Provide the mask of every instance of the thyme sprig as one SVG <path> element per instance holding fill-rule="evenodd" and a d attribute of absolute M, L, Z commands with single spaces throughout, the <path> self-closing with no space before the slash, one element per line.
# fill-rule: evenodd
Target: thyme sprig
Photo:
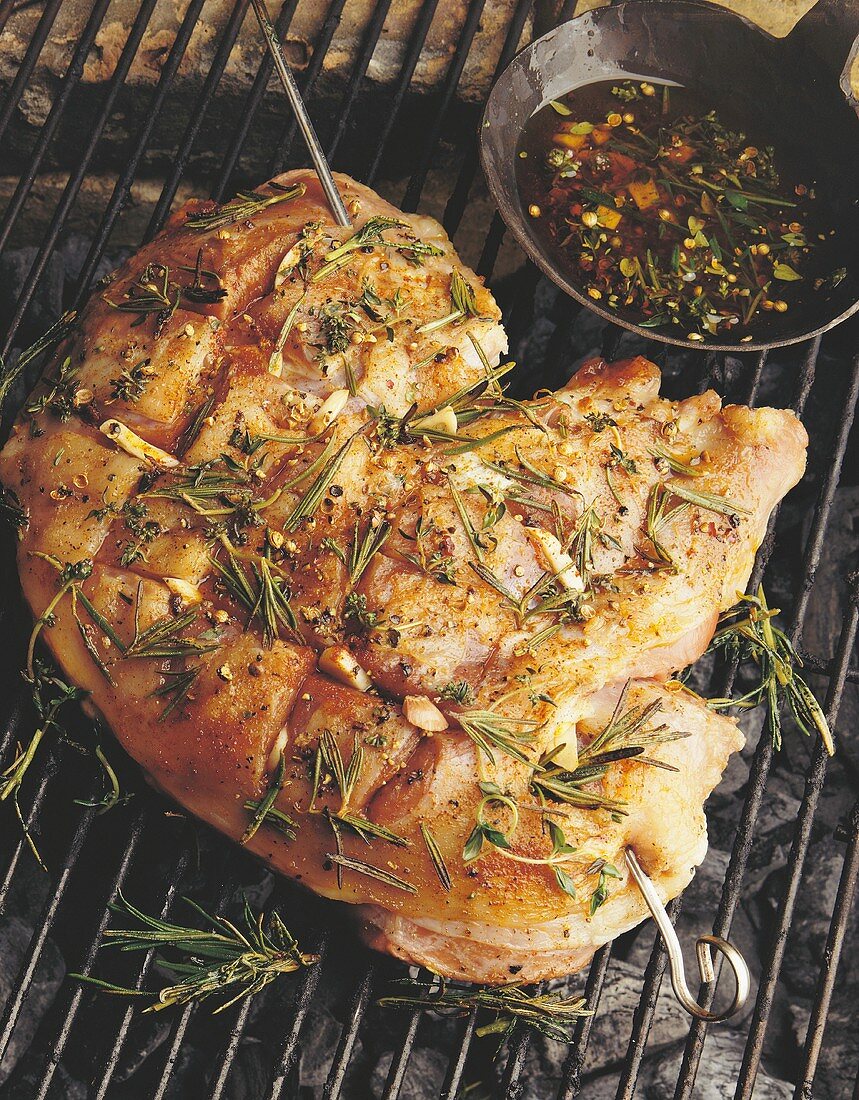
<path fill-rule="evenodd" d="M 776 749 L 782 742 L 781 712 L 783 704 L 787 705 L 796 723 L 805 735 L 810 736 L 814 730 L 819 734 L 828 754 L 833 755 L 835 750 L 834 741 L 827 719 L 813 693 L 797 671 L 803 664 L 790 640 L 772 621 L 780 609 L 769 607 L 763 588 L 759 586 L 755 594 L 743 595 L 735 606 L 722 614 L 716 631 L 710 643 L 709 651 L 722 652 L 743 662 L 752 662 L 759 669 L 759 680 L 756 686 L 737 699 L 723 698 L 709 700 L 707 704 L 720 710 L 732 707 L 753 708 L 765 702 L 767 706 L 767 728 Z"/>
<path fill-rule="evenodd" d="M 477 1027 L 476 1034 L 482 1036 L 493 1034 L 509 1036 L 518 1022 L 531 1027 L 557 1042 L 572 1043 L 576 1026 L 581 1017 L 591 1015 L 583 998 L 571 998 L 557 992 L 531 994 L 520 983 L 491 987 L 465 986 L 436 978 L 431 984 L 410 979 L 400 979 L 393 986 L 404 991 L 386 995 L 377 1002 L 384 1007 L 426 1008 L 440 1011 L 451 1010 L 456 1014 L 464 1014 L 476 1009 L 494 1013 L 494 1022 Z"/>
<path fill-rule="evenodd" d="M 26 840 L 35 858 L 44 866 L 35 844 L 24 821 L 18 801 L 18 795 L 26 774 L 34 760 L 42 740 L 52 732 L 62 733 L 59 717 L 66 704 L 78 701 L 89 693 L 64 681 L 47 662 L 31 661 L 29 672 L 25 674 L 25 679 L 29 684 L 37 717 L 36 728 L 26 744 L 18 744 L 16 753 L 10 764 L 0 773 L 0 802 L 11 799 Z"/>
<path fill-rule="evenodd" d="M 156 1002 L 147 1008 L 147 1012 L 160 1011 L 171 1006 L 202 1002 L 210 997 L 225 998 L 214 1011 L 219 1013 L 241 1000 L 256 995 L 281 976 L 316 964 L 318 956 L 303 952 L 277 912 L 255 915 L 245 899 L 242 926 L 220 915 L 212 915 L 189 898 L 183 899 L 205 922 L 205 928 L 180 925 L 145 913 L 129 902 L 120 892 L 111 910 L 137 922 L 140 927 L 106 929 L 104 946 L 115 946 L 124 952 L 157 950 L 170 952 L 170 956 L 158 960 L 180 980 L 154 994 L 132 989 L 80 974 L 70 975 L 110 993 L 129 996 L 157 997 Z"/>
<path fill-rule="evenodd" d="M 275 193 L 271 195 L 262 195 L 256 192 L 239 192 L 233 200 L 208 212 L 189 215 L 185 222 L 185 228 L 197 231 L 205 231 L 223 228 L 240 221 L 248 221 L 271 205 L 299 197 L 305 193 L 307 187 L 303 182 L 287 187 L 272 182 L 269 186 L 275 189 Z"/>

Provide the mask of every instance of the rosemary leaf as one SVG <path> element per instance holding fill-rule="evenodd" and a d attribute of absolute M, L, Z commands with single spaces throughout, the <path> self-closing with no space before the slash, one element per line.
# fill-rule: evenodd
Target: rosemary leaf
<path fill-rule="evenodd" d="M 241 838 L 240 843 L 244 845 L 253 837 L 271 813 L 275 802 L 284 784 L 286 765 L 284 752 L 280 751 L 277 767 L 269 782 L 267 790 L 264 796 L 256 802 L 245 802 L 244 807 L 253 809 L 253 817 Z M 288 827 L 292 832 L 291 840 L 295 837 L 295 823 L 284 815 L 277 819 L 281 824 L 289 823 Z"/>
<path fill-rule="evenodd" d="M 333 854 L 327 853 L 326 858 L 339 867 L 376 879 L 384 884 L 411 894 L 417 894 L 416 887 L 386 870 L 365 862 L 359 859 L 340 854 Z"/>
<path fill-rule="evenodd" d="M 351 437 L 342 445 L 328 464 L 324 466 L 308 488 L 296 503 L 292 511 L 282 527 L 286 531 L 294 531 L 302 521 L 312 516 L 332 482 L 336 474 L 343 462 L 354 437 Z"/>
<path fill-rule="evenodd" d="M 451 878 L 438 843 L 426 822 L 420 822 L 421 833 L 436 874 L 445 892 L 449 892 L 451 888 Z"/>

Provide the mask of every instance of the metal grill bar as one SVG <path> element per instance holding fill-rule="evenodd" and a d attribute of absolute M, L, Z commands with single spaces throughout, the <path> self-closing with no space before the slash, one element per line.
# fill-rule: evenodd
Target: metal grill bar
<path fill-rule="evenodd" d="M 471 143 L 461 166 L 456 183 L 446 205 L 441 223 L 452 238 L 460 224 L 466 208 L 471 187 L 479 167 L 478 144 L 476 138 Z M 533 0 L 519 0 L 513 15 L 495 71 L 495 78 L 503 71 L 515 55 L 533 4 Z"/>
<path fill-rule="evenodd" d="M 634 1014 L 626 1058 L 616 1094 L 616 1100 L 632 1100 L 644 1055 L 667 962 L 667 956 L 661 937 L 657 935 L 645 972 L 642 992 Z M 673 925 L 678 918 L 683 898 L 676 898 L 666 908 Z"/>
<path fill-rule="evenodd" d="M 731 856 L 714 929 L 715 934 L 727 938 L 742 886 L 742 881 L 752 845 L 755 825 L 760 809 L 773 753 L 772 744 L 764 731 L 755 753 L 749 783 L 749 790 Z M 847 405 L 840 425 L 832 464 L 828 469 L 821 491 L 809 541 L 809 553 L 803 565 L 801 592 L 819 564 L 822 542 L 817 533 L 818 528 L 825 527 L 838 482 L 855 407 L 857 359 L 854 363 L 853 378 L 849 393 L 853 401 Z M 690 1029 L 677 1088 L 675 1100 L 686 1100 L 691 1095 L 707 1029 L 701 1020 L 694 1020 Z M 818 338 L 812 345 L 802 365 L 793 409 L 800 415 L 807 400 L 815 367 Z M 774 516 L 766 539 L 759 553 L 759 563 L 751 583 L 758 583 L 773 547 Z M 796 641 L 801 632 L 808 601 L 803 600 L 799 606 L 802 615 L 793 615 L 788 633 L 791 642 Z M 699 1002 L 708 1008 L 712 1002 L 713 991 Z"/>
<path fill-rule="evenodd" d="M 415 212 L 428 175 L 442 130 L 443 123 L 461 77 L 473 41 L 479 27 L 485 0 L 474 0 L 468 6 L 468 13 L 466 21 L 460 33 L 453 59 L 446 73 L 440 100 L 436 112 L 435 119 L 429 130 L 423 149 L 423 155 L 411 177 L 400 206 L 406 212 Z"/>
<path fill-rule="evenodd" d="M 88 293 L 117 217 L 127 202 L 140 161 L 148 145 L 155 125 L 160 116 L 195 27 L 205 0 L 191 0 L 163 67 L 153 98 L 129 155 L 123 159 L 125 167 L 117 180 L 110 199 L 102 217 L 80 275 L 77 294 L 75 300 L 75 308 L 79 307 Z"/>
<path fill-rule="evenodd" d="M 30 192 L 45 153 L 68 102 L 83 73 L 84 64 L 103 21 L 110 0 L 97 0 L 72 56 L 59 92 L 40 131 L 26 172 L 21 177 L 0 224 L 0 253 L 5 247 L 9 232 Z"/>
<path fill-rule="evenodd" d="M 164 223 L 177 190 L 196 137 L 215 91 L 218 86 L 240 30 L 249 4 L 249 0 L 236 0 L 228 22 L 221 37 L 216 53 L 181 140 L 171 173 L 164 185 L 152 215 L 144 237 L 145 241 L 151 240 Z"/>
<path fill-rule="evenodd" d="M 806 790 L 799 813 L 793 842 L 788 860 L 789 874 L 785 895 L 780 906 L 771 952 L 766 962 L 760 985 L 736 1092 L 736 1100 L 750 1100 L 760 1061 L 764 1037 L 772 1006 L 776 984 L 782 965 L 789 929 L 798 896 L 800 880 L 811 837 L 811 830 L 827 767 L 828 756 L 821 742 L 814 749 L 813 761 L 806 778 Z M 859 606 L 855 601 L 842 630 L 836 666 L 840 670 L 830 683 L 825 704 L 827 718 L 833 728 L 837 718 L 848 659 L 855 643 Z M 829 957 L 824 964 L 824 973 L 832 967 L 832 961 Z"/>
<path fill-rule="evenodd" d="M 83 985 L 74 985 L 71 990 L 68 1006 L 58 1032 L 46 1046 L 47 1056 L 45 1067 L 36 1100 L 46 1100 L 57 1067 L 61 1060 L 83 998 Z M 132 825 L 119 867 L 107 894 L 107 901 L 112 900 L 125 882 L 141 837 L 144 816 L 143 812 Z M 106 903 L 102 908 L 94 935 L 79 972 L 87 976 L 91 974 L 99 946 L 110 919 L 110 911 Z"/>
<path fill-rule="evenodd" d="M 30 992 L 33 979 L 46 942 L 55 921 L 59 907 L 79 856 L 91 820 L 95 811 L 89 808 L 82 816 L 64 861 L 63 867 L 41 914 L 40 923 L 28 947 L 23 964 L 4 1012 L 0 1029 L 0 1060 L 5 1055 L 22 1008 Z"/>
<path fill-rule="evenodd" d="M 387 146 L 389 137 L 412 79 L 438 5 L 438 0 L 424 0 L 417 23 L 412 33 L 407 51 L 403 60 L 392 100 L 384 117 L 372 158 L 368 167 L 362 178 L 368 186 L 373 186 L 382 156 Z"/>
<path fill-rule="evenodd" d="M 329 161 L 333 161 L 352 111 L 361 83 L 365 76 L 382 31 L 392 0 L 376 0 L 373 10 L 373 15 L 364 37 L 361 47 L 348 83 L 343 102 L 332 134 L 328 142 L 327 155 Z"/>
<path fill-rule="evenodd" d="M 301 1029 L 320 982 L 327 951 L 327 938 L 322 938 L 312 949 L 320 957 L 317 965 L 304 971 L 301 979 L 294 1009 L 284 1036 L 284 1041 L 273 1074 L 266 1100 L 280 1100 L 283 1089 L 297 1065 L 298 1057 L 298 1043 Z"/>
<path fill-rule="evenodd" d="M 212 190 L 212 198 L 217 202 L 223 202 L 229 182 L 261 100 L 265 93 L 274 67 L 274 61 L 269 51 L 265 49 L 260 66 L 241 113 L 240 120 L 230 146 L 223 160 L 216 184 Z M 298 4 L 298 0 L 286 0 L 281 8 L 275 27 L 278 37 L 282 39 L 288 32 Z"/>
<path fill-rule="evenodd" d="M 564 1066 L 562 1079 L 558 1094 L 558 1100 L 570 1100 L 579 1094 L 581 1087 L 581 1073 L 584 1067 L 585 1057 L 592 1027 L 597 1012 L 611 957 L 612 944 L 608 943 L 598 950 L 590 967 L 584 993 L 586 1003 L 593 1015 L 580 1018 L 577 1024 L 570 1053 Z"/>
<path fill-rule="evenodd" d="M 340 1095 L 362 1018 L 368 1005 L 376 977 L 378 966 L 375 960 L 371 960 L 366 967 L 363 976 L 356 986 L 347 1011 L 347 1022 L 339 1040 L 333 1062 L 323 1090 L 323 1100 L 336 1100 Z"/>
<path fill-rule="evenodd" d="M 409 1061 L 420 1021 L 423 1015 L 422 1009 L 416 1009 L 409 1015 L 407 1025 L 399 1048 L 392 1059 L 381 1100 L 397 1100 L 404 1082 Z"/>
<path fill-rule="evenodd" d="M 828 1012 L 833 992 L 847 924 L 859 876 L 859 799 L 854 805 L 850 820 L 848 843 L 829 931 L 824 951 L 824 958 L 828 965 L 820 977 L 806 1036 L 802 1071 L 794 1095 L 795 1100 L 812 1100 L 812 1089 L 815 1071 L 821 1050 Z"/>
<path fill-rule="evenodd" d="M 458 1095 L 476 1025 L 477 1017 L 477 1009 L 471 1009 L 466 1019 L 455 1054 L 450 1061 L 440 1095 L 439 1100 L 454 1100 Z"/>
<path fill-rule="evenodd" d="M 319 41 L 316 46 L 305 74 L 302 92 L 305 100 L 311 96 L 317 79 L 322 69 L 325 56 L 340 22 L 345 5 L 345 0 L 333 0 L 328 10 Z M 271 164 L 270 174 L 274 175 L 283 170 L 297 131 L 297 122 L 290 111 L 288 119 L 277 144 L 275 154 Z"/>
<path fill-rule="evenodd" d="M 70 177 L 23 287 L 7 335 L 0 357 L 7 355 L 60 233 L 85 177 L 94 152 L 111 112 L 117 94 L 124 81 L 139 46 L 157 0 L 143 0 L 128 38 L 122 51 L 101 108 L 78 166 Z"/>
<path fill-rule="evenodd" d="M 9 92 L 6 103 L 0 116 L 0 140 L 2 140 L 9 122 L 28 82 L 62 4 L 62 0 L 51 0 L 46 5 Z M 11 2 L 3 13 L 3 24 L 4 26 L 12 7 Z"/>
<path fill-rule="evenodd" d="M 102 1075 L 98 1083 L 94 1100 L 103 1100 L 116 1072 L 123 1047 L 129 1031 L 135 1010 L 129 1005 L 124 1012 L 118 1028 L 116 1037 L 107 1058 Z M 164 900 L 159 913 L 160 919 L 164 919 L 169 913 L 175 898 L 179 882 L 189 862 L 189 853 L 181 850 L 168 883 Z M 156 949 L 150 949 L 146 953 L 133 987 L 136 991 L 142 989 L 156 956 Z"/>

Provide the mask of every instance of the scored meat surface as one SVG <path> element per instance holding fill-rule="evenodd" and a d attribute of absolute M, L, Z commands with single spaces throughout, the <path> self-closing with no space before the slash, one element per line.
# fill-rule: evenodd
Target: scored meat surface
<path fill-rule="evenodd" d="M 228 205 L 191 202 L 95 295 L 47 368 L 0 457 L 0 479 L 27 514 L 18 551 L 23 589 L 37 618 L 64 591 L 41 633 L 62 667 L 158 786 L 187 808 L 315 892 L 354 904 L 369 943 L 446 975 L 493 982 L 559 975 L 584 964 L 599 945 L 646 917 L 646 908 L 623 859 L 630 845 L 666 900 L 684 888 L 707 849 L 703 804 L 741 740 L 738 729 L 669 677 L 704 652 L 719 614 L 745 586 L 772 509 L 803 473 L 807 438 L 791 412 L 728 406 L 711 392 L 677 403 L 659 398 L 659 370 L 645 359 L 585 365 L 563 390 L 520 403 L 504 397 L 497 365 L 507 345 L 497 305 L 433 220 L 401 213 L 349 177 L 337 177 L 356 228 L 335 227 L 313 174 L 297 170 Z"/>

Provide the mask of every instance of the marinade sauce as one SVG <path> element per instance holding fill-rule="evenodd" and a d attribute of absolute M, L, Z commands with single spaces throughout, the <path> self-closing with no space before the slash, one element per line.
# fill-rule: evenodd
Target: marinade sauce
<path fill-rule="evenodd" d="M 730 128 L 720 111 L 688 89 L 645 82 L 591 83 L 536 111 L 522 134 L 517 159 L 518 188 L 532 229 L 590 299 L 633 323 L 683 339 L 743 343 L 795 327 L 803 306 L 819 295 L 829 295 L 847 274 L 838 264 L 837 233 L 815 193 L 814 182 L 787 165 L 771 145 L 749 138 L 750 127 Z"/>

